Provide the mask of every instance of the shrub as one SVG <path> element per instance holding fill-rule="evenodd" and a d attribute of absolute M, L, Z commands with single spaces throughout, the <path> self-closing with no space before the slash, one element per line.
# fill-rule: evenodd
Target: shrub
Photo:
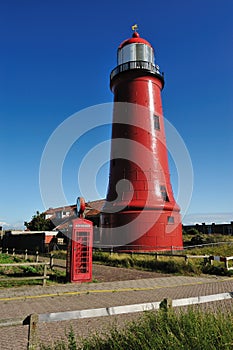
<path fill-rule="evenodd" d="M 193 238 L 192 236 L 191 242 L 190 240 L 191 245 L 199 245 L 204 244 L 204 238 L 199 234 L 195 235 Z"/>
<path fill-rule="evenodd" d="M 193 228 L 187 230 L 187 234 L 192 235 L 199 235 L 200 233 L 197 229 Z"/>

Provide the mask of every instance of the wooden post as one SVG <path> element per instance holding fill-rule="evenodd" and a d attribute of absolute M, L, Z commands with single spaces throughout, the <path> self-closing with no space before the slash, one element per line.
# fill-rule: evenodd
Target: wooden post
<path fill-rule="evenodd" d="M 53 258 L 53 254 L 51 252 L 50 255 L 50 268 L 53 269 L 54 262 Z"/>
<path fill-rule="evenodd" d="M 172 308 L 172 299 L 168 298 L 164 298 L 160 303 L 159 305 L 159 309 L 161 310 L 168 311 L 168 309 Z"/>
<path fill-rule="evenodd" d="M 13 248 L 12 253 L 13 256 L 15 256 L 15 248 Z"/>
<path fill-rule="evenodd" d="M 39 253 L 40 252 L 36 251 L 36 261 L 38 264 L 39 260 Z"/>
<path fill-rule="evenodd" d="M 185 255 L 185 263 L 188 264 L 188 257 L 189 256 Z"/>
<path fill-rule="evenodd" d="M 45 264 L 44 267 L 44 271 L 43 278 L 44 276 L 43 281 L 43 288 L 46 284 L 47 276 L 47 264 Z"/>
<path fill-rule="evenodd" d="M 28 250 L 26 248 L 25 251 L 25 255 L 24 259 L 27 260 L 28 258 L 28 253 L 27 255 Z"/>
<path fill-rule="evenodd" d="M 29 323 L 28 340 L 28 344 L 27 348 L 28 350 L 32 350 L 36 349 L 37 345 L 37 333 L 38 315 L 36 314 L 31 314 L 29 318 Z"/>
<path fill-rule="evenodd" d="M 226 257 L 224 262 L 225 264 L 225 268 L 228 270 L 229 267 L 227 258 Z"/>
<path fill-rule="evenodd" d="M 8 254 L 8 248 L 6 248 L 6 254 Z"/>

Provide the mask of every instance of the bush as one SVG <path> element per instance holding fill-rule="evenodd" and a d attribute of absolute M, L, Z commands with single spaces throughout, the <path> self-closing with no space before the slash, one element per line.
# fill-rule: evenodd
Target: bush
<path fill-rule="evenodd" d="M 207 274 L 214 275 L 225 276 L 229 274 L 229 276 L 231 275 L 230 271 L 229 271 L 225 268 L 222 266 L 216 266 L 208 264 L 204 266 L 203 265 L 202 272 Z"/>
<path fill-rule="evenodd" d="M 192 236 L 191 242 L 190 240 L 191 245 L 200 245 L 204 244 L 204 238 L 199 234 L 195 235 L 193 238 Z"/>
<path fill-rule="evenodd" d="M 187 234 L 192 235 L 199 235 L 200 233 L 197 229 L 193 228 L 187 230 Z"/>

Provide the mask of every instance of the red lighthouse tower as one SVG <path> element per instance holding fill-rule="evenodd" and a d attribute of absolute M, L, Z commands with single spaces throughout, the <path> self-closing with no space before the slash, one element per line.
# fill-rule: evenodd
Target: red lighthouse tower
<path fill-rule="evenodd" d="M 111 72 L 110 83 L 111 90 L 114 94 L 114 103 L 109 183 L 106 201 L 101 214 L 101 240 L 102 246 L 111 246 L 121 250 L 138 250 L 145 251 L 179 249 L 182 247 L 182 228 L 179 207 L 175 201 L 170 181 L 161 96 L 161 91 L 164 85 L 164 76 L 160 73 L 159 66 L 154 64 L 154 51 L 150 43 L 141 37 L 135 30 L 132 37 L 122 42 L 118 49 L 117 67 Z"/>

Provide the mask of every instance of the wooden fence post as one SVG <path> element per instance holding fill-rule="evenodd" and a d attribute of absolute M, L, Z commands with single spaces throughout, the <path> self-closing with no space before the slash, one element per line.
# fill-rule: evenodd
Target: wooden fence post
<path fill-rule="evenodd" d="M 47 264 L 45 264 L 44 267 L 44 271 L 43 278 L 44 276 L 43 281 L 43 288 L 46 284 L 47 276 Z"/>
<path fill-rule="evenodd" d="M 54 262 L 53 258 L 53 254 L 51 252 L 50 255 L 50 268 L 53 269 Z"/>
<path fill-rule="evenodd" d="M 39 260 L 39 253 L 40 252 L 36 251 L 36 261 L 38 264 Z"/>
<path fill-rule="evenodd" d="M 12 251 L 12 255 L 15 256 L 15 248 L 13 248 Z"/>
<path fill-rule="evenodd" d="M 29 323 L 28 340 L 28 345 L 27 349 L 30 350 L 35 350 L 38 344 L 37 343 L 37 330 L 38 318 L 38 314 L 31 314 L 29 318 Z"/>
<path fill-rule="evenodd" d="M 213 256 L 211 256 L 210 255 L 209 260 L 210 265 L 213 265 Z"/>
<path fill-rule="evenodd" d="M 8 248 L 6 248 L 6 254 L 8 254 Z"/>
<path fill-rule="evenodd" d="M 169 308 L 172 308 L 172 299 L 168 298 L 164 298 L 160 303 L 159 305 L 159 309 L 161 310 L 168 311 Z"/>
<path fill-rule="evenodd" d="M 25 250 L 25 255 L 24 259 L 27 260 L 28 256 L 27 252 L 29 251 L 26 249 Z"/>

